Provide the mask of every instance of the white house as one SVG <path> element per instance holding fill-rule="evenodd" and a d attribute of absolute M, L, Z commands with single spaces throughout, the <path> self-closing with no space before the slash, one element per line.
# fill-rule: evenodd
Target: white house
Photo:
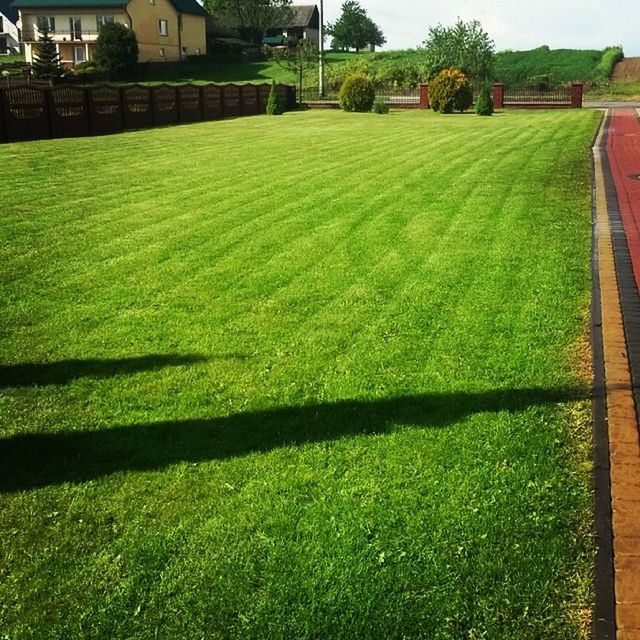
<path fill-rule="evenodd" d="M 0 56 L 7 55 L 16 55 L 20 53 L 20 41 L 19 32 L 17 24 L 18 20 L 18 10 L 11 6 L 13 0 L 0 0 Z"/>

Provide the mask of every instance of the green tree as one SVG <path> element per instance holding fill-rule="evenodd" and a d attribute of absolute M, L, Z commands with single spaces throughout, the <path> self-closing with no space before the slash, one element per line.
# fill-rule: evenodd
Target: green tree
<path fill-rule="evenodd" d="M 119 77 L 128 75 L 133 71 L 138 60 L 138 45 L 135 33 L 124 25 L 117 22 L 111 22 L 101 26 L 98 34 L 95 61 L 100 67 L 104 68 L 111 77 Z"/>
<path fill-rule="evenodd" d="M 226 26 L 238 29 L 244 38 L 256 43 L 261 43 L 268 28 L 280 26 L 286 21 L 291 0 L 204 0 L 204 5 L 209 13 Z"/>
<path fill-rule="evenodd" d="M 301 40 L 291 40 L 287 48 L 268 49 L 267 52 L 278 65 L 291 73 L 295 73 L 298 80 L 298 102 L 301 107 L 303 102 L 302 98 L 304 71 L 316 67 L 318 63 L 319 56 L 317 47 L 314 42 L 306 39 Z"/>
<path fill-rule="evenodd" d="M 482 84 L 493 80 L 493 67 L 495 55 L 495 46 L 493 41 L 483 29 L 479 21 L 464 22 L 459 18 L 455 25 L 447 27 L 440 24 L 429 29 L 429 36 L 423 44 L 423 50 L 425 54 L 426 70 L 428 79 L 432 79 L 445 69 L 452 68 L 459 68 L 476 84 Z"/>
<path fill-rule="evenodd" d="M 63 73 L 60 62 L 60 56 L 52 39 L 49 32 L 48 25 L 42 24 L 39 26 L 40 36 L 38 41 L 39 45 L 32 64 L 32 71 L 33 75 L 39 78 L 59 78 Z"/>
<path fill-rule="evenodd" d="M 269 115 L 282 115 L 284 112 L 284 108 L 279 97 L 275 80 L 272 80 L 271 88 L 266 108 L 266 113 Z"/>
<path fill-rule="evenodd" d="M 385 44 L 386 40 L 381 30 L 368 16 L 357 0 L 346 0 L 342 5 L 340 18 L 334 23 L 328 23 L 326 30 L 327 34 L 332 37 L 332 48 L 346 50 L 353 48 L 357 51 L 364 48 L 368 45 L 381 46 Z"/>

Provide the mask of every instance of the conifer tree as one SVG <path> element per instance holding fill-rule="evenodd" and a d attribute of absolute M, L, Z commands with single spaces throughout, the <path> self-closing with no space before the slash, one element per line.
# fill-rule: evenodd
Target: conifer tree
<path fill-rule="evenodd" d="M 59 78 L 63 73 L 61 66 L 60 56 L 52 39 L 49 32 L 48 26 L 42 25 L 40 29 L 41 32 L 38 43 L 39 45 L 32 64 L 32 69 L 33 75 L 39 78 Z"/>
<path fill-rule="evenodd" d="M 266 113 L 269 115 L 281 115 L 284 113 L 284 109 L 282 103 L 278 94 L 276 85 L 275 80 L 272 80 L 271 90 L 269 96 L 266 108 Z"/>

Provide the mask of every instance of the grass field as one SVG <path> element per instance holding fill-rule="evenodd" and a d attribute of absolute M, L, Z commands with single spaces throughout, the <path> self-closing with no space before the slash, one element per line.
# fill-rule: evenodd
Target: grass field
<path fill-rule="evenodd" d="M 590 146 L 599 114 L 587 111 L 502 113 L 490 118 L 395 112 L 388 115 L 305 112 L 127 133 L 111 137 L 37 142 L 0 146 L 0 308 L 0 626 L 2 639 L 395 638 L 516 640 L 587 637 L 592 571 L 589 382 L 581 373 L 590 288 Z"/>
<path fill-rule="evenodd" d="M 509 51 L 499 52 L 496 57 L 495 71 L 498 79 L 508 85 L 516 85 L 525 83 L 530 78 L 543 75 L 547 75 L 559 82 L 581 81 L 588 83 L 604 82 L 609 76 L 612 70 L 610 63 L 605 69 L 602 65 L 603 56 L 608 50 L 585 50 L 563 49 L 552 50 L 547 47 L 541 47 L 536 49 L 527 51 Z"/>

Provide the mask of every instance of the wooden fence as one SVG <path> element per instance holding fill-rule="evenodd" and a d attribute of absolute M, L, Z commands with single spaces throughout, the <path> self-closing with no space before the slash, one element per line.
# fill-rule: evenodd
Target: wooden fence
<path fill-rule="evenodd" d="M 105 85 L 83 87 L 68 85 L 42 87 L 26 85 L 17 87 L 0 89 L 0 142 L 6 142 L 109 134 L 128 130 L 197 122 L 261 114 L 266 112 L 266 106 L 271 84 L 255 85 L 160 85 L 151 87 L 137 84 L 119 86 Z M 278 85 L 277 90 L 287 109 L 294 109 L 296 103 L 295 86 Z"/>

